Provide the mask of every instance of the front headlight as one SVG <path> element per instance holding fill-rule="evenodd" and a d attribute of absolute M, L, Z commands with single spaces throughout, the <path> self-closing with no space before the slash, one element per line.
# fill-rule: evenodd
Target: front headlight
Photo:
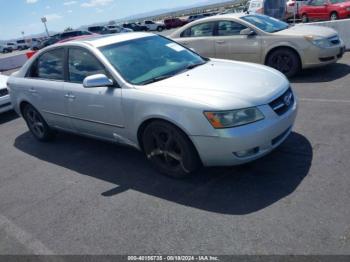
<path fill-rule="evenodd" d="M 204 113 L 206 117 L 213 127 L 217 129 L 224 128 L 235 127 L 244 125 L 258 121 L 264 119 L 264 115 L 262 113 L 258 108 L 254 107 L 250 108 L 229 111 L 211 112 L 204 112 Z"/>
<path fill-rule="evenodd" d="M 309 36 L 306 36 L 305 39 L 309 41 L 313 44 L 321 48 L 327 48 L 332 46 L 330 41 L 326 38 L 320 37 Z"/>

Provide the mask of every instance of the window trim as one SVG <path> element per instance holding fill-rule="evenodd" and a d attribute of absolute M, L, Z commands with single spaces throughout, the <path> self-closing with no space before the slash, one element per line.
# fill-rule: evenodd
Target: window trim
<path fill-rule="evenodd" d="M 65 73 L 66 72 L 65 82 L 71 84 L 83 85 L 83 83 L 73 82 L 70 81 L 69 76 L 69 50 L 72 49 L 79 49 L 88 53 L 95 58 L 100 65 L 104 70 L 106 74 L 105 75 L 113 81 L 113 85 L 108 87 L 113 88 L 121 88 L 121 87 L 118 82 L 113 76 L 107 68 L 100 60 L 95 54 L 88 49 L 84 47 L 78 46 L 66 46 L 65 63 L 66 69 Z"/>
<path fill-rule="evenodd" d="M 32 62 L 25 75 L 25 78 L 36 80 L 40 80 L 58 82 L 65 82 L 66 76 L 65 71 L 66 71 L 65 67 L 66 63 L 66 58 L 65 51 L 66 53 L 65 47 L 55 47 L 57 48 L 53 48 L 46 51 L 41 54 Z M 45 78 L 39 77 L 34 77 L 30 76 L 33 66 L 34 66 L 38 67 L 38 63 L 40 58 L 44 55 L 50 52 L 60 50 L 62 49 L 63 51 L 63 56 L 62 60 L 63 64 L 63 80 Z M 38 71 L 38 68 L 37 69 Z"/>
<path fill-rule="evenodd" d="M 210 37 L 214 37 L 215 35 L 216 25 L 217 21 L 204 21 L 206 22 L 199 23 L 187 28 L 183 31 L 181 32 L 180 37 L 181 38 L 193 38 Z M 214 33 L 210 36 L 196 36 L 198 37 L 192 36 L 184 36 L 185 32 L 188 30 L 192 31 L 191 30 L 192 28 L 198 26 L 205 24 L 210 24 L 208 23 L 213 23 L 214 25 L 212 33 Z"/>

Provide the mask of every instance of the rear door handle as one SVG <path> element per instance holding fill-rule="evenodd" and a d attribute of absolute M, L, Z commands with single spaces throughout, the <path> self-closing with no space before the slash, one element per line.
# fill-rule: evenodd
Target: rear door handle
<path fill-rule="evenodd" d="M 190 42 L 184 42 L 181 44 L 186 45 L 190 44 L 188 43 Z"/>
<path fill-rule="evenodd" d="M 222 40 L 217 40 L 216 43 L 219 44 L 223 44 L 227 42 L 223 40 Z"/>

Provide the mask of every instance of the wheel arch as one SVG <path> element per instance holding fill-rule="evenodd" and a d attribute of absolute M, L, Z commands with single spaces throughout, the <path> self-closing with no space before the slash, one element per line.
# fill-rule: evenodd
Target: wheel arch
<path fill-rule="evenodd" d="M 304 68 L 303 67 L 303 63 L 302 56 L 297 49 L 297 48 L 291 46 L 286 44 L 282 45 L 275 46 L 269 49 L 266 53 L 264 59 L 264 65 L 266 65 L 269 57 L 272 53 L 273 52 L 279 49 L 288 49 L 295 53 L 296 54 L 300 64 L 300 69 Z"/>
<path fill-rule="evenodd" d="M 143 151 L 142 135 L 144 131 L 148 125 L 155 121 L 162 121 L 172 125 L 173 126 L 183 133 L 189 140 L 195 149 L 199 157 L 199 155 L 197 149 L 197 148 L 192 140 L 190 135 L 186 129 L 177 123 L 168 119 L 160 117 L 152 117 L 147 119 L 146 119 L 138 126 L 137 133 L 137 141 L 140 149 Z"/>

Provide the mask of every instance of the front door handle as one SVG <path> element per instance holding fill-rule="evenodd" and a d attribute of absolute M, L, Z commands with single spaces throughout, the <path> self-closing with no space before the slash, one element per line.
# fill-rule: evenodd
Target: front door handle
<path fill-rule="evenodd" d="M 74 100 L 76 97 L 74 95 L 70 94 L 66 94 L 65 97 L 65 98 Z"/>
<path fill-rule="evenodd" d="M 223 44 L 227 42 L 223 40 L 222 40 L 217 40 L 216 43 L 219 44 Z"/>
<path fill-rule="evenodd" d="M 181 44 L 185 45 L 189 45 L 189 42 L 184 42 Z"/>

